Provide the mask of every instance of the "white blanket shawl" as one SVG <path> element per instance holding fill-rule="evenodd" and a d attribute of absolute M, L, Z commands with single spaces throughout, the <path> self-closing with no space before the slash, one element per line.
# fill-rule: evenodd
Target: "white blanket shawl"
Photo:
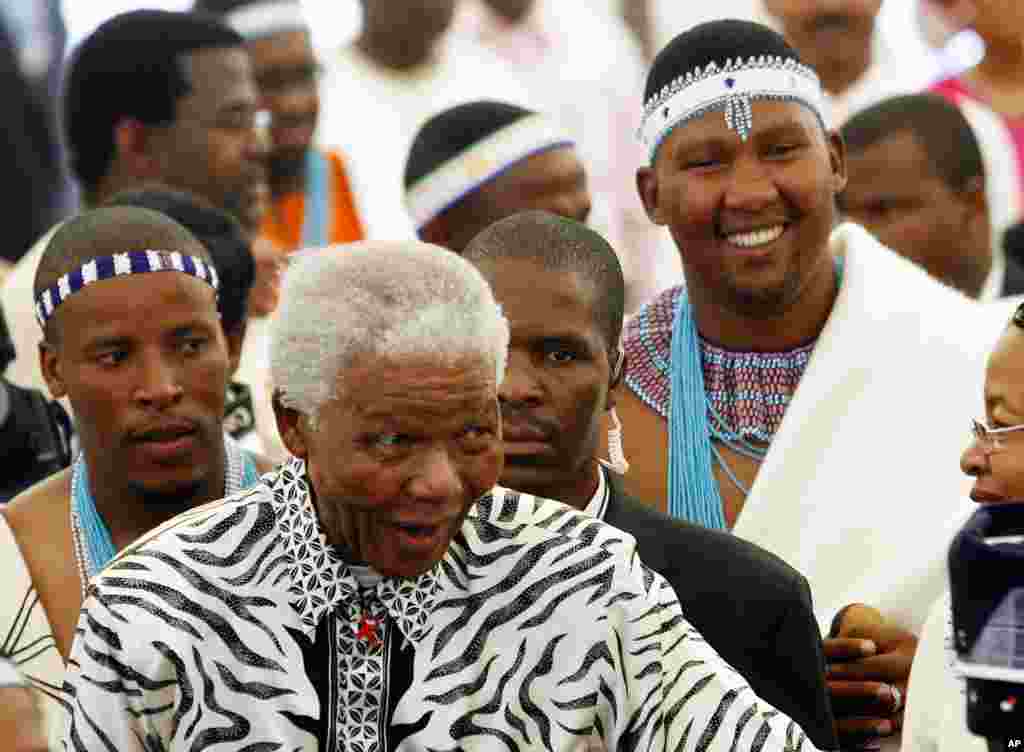
<path fill-rule="evenodd" d="M 21 551 L 5 518 L 0 514 L 0 570 L 3 576 L 3 585 L 0 589 L 0 656 L 9 658 L 40 692 L 41 705 L 46 719 L 49 737 L 49 750 L 60 750 L 66 716 L 63 700 L 64 662 L 56 647 L 49 621 L 37 594 Z M 0 749 L 7 749 L 5 742 L 0 744 Z"/>
<path fill-rule="evenodd" d="M 856 601 L 871 604 L 899 624 L 918 633 L 932 603 L 944 591 L 946 550 L 953 534 L 973 506 L 967 496 L 972 481 L 959 471 L 959 457 L 968 442 L 971 417 L 983 417 L 983 377 L 986 356 L 1012 315 L 1011 303 L 981 305 L 938 283 L 884 247 L 858 225 L 839 226 L 832 238 L 834 252 L 845 256 L 843 287 L 733 532 L 774 552 L 808 577 L 823 633 L 839 608 Z"/>

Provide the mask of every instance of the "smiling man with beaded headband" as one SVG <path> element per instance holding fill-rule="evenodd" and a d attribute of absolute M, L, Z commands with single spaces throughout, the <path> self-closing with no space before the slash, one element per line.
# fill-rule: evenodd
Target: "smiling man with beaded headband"
<path fill-rule="evenodd" d="M 892 735 L 897 729 L 917 630 L 942 587 L 944 545 L 966 510 L 964 481 L 954 470 L 963 435 L 962 415 L 977 408 L 985 351 L 998 335 L 1004 311 L 989 311 L 941 285 L 881 245 L 857 225 L 838 225 L 836 197 L 846 183 L 843 141 L 823 127 L 821 93 L 816 76 L 778 34 L 758 24 L 725 19 L 697 26 L 679 35 L 656 57 L 647 81 L 641 135 L 651 162 L 637 171 L 638 188 L 652 222 L 668 228 L 680 251 L 687 282 L 652 301 L 626 327 L 627 391 L 618 404 L 631 468 L 625 487 L 640 498 L 665 499 L 669 513 L 710 527 L 727 528 L 783 558 L 809 578 L 821 627 L 836 630 L 825 646 L 833 702 L 843 740 Z M 856 601 L 877 607 L 885 619 L 868 619 L 871 609 L 843 609 Z M 927 389 L 939 378 L 942 392 Z"/>
<path fill-rule="evenodd" d="M 77 617 L 88 582 L 124 545 L 176 514 L 256 482 L 256 462 L 222 434 L 222 421 L 230 360 L 217 310 L 217 276 L 207 251 L 188 231 L 163 214 L 140 208 L 117 207 L 92 210 L 68 221 L 57 231 L 43 255 L 35 281 L 37 315 L 45 333 L 39 361 L 53 397 L 69 397 L 77 422 L 82 451 L 71 467 L 30 488 L 0 512 L 0 565 L 11 579 L 0 603 L 0 644 L 42 692 L 53 740 L 63 728 L 63 662 L 70 652 Z"/>

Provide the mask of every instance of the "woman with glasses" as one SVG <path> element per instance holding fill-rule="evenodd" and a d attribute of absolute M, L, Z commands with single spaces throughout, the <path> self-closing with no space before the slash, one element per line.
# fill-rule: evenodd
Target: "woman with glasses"
<path fill-rule="evenodd" d="M 968 443 L 960 462 L 962 471 L 975 479 L 970 496 L 978 504 L 1024 502 L 1024 307 L 1023 303 L 1016 311 L 989 358 L 985 379 L 986 416 L 972 419 Z M 967 727 L 964 681 L 953 672 L 954 652 L 949 594 L 933 607 L 923 630 L 911 671 L 902 752 L 986 752 L 986 740 L 970 733 Z"/>

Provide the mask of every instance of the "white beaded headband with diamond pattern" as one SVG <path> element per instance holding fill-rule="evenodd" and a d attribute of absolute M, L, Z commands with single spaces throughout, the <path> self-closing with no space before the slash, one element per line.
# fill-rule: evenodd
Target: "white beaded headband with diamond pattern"
<path fill-rule="evenodd" d="M 752 56 L 745 62 L 739 58 L 727 60 L 723 66 L 712 62 L 675 79 L 650 98 L 645 105 L 638 135 L 647 150 L 652 164 L 661 142 L 678 125 L 714 110 L 723 110 L 728 127 L 738 133 L 742 140 L 746 140 L 752 128 L 752 99 L 794 100 L 808 106 L 819 118 L 823 118 L 823 96 L 819 80 L 813 70 L 793 59 L 776 56 Z"/>
<path fill-rule="evenodd" d="M 534 155 L 556 148 L 575 145 L 573 138 L 551 119 L 540 114 L 530 114 L 496 131 L 421 177 L 408 188 L 405 195 L 405 205 L 418 231 L 435 217 L 481 186 L 512 166 Z"/>
<path fill-rule="evenodd" d="M 201 279 L 217 290 L 219 286 L 219 281 L 215 268 L 200 258 L 180 253 L 155 250 L 145 250 L 116 254 L 92 259 L 77 269 L 60 277 L 57 283 L 42 291 L 36 298 L 35 312 L 37 320 L 43 328 L 60 304 L 85 287 L 98 281 L 135 274 L 164 271 L 178 271 Z"/>

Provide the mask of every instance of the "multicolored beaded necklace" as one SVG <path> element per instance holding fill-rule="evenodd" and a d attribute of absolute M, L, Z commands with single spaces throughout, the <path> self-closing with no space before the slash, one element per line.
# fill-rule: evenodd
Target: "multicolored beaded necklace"
<path fill-rule="evenodd" d="M 669 421 L 670 461 L 673 453 L 686 452 L 686 462 L 671 462 L 669 508 L 673 515 L 711 527 L 725 528 L 719 494 L 708 463 L 714 461 L 745 496 L 750 490 L 739 480 L 722 455 L 717 442 L 740 455 L 761 461 L 765 456 L 807 366 L 816 343 L 811 342 L 786 352 L 739 352 L 726 350 L 698 336 L 683 286 L 660 295 L 629 322 L 624 340 L 629 367 L 625 383 L 642 401 Z M 704 405 L 704 410 L 687 409 L 692 403 Z M 841 263 L 836 263 L 837 278 L 841 278 Z M 707 472 L 694 471 L 694 466 L 707 468 Z M 683 336 L 675 340 L 677 326 Z M 696 377 L 687 373 L 696 367 Z M 673 400 L 680 401 L 673 411 Z"/>

